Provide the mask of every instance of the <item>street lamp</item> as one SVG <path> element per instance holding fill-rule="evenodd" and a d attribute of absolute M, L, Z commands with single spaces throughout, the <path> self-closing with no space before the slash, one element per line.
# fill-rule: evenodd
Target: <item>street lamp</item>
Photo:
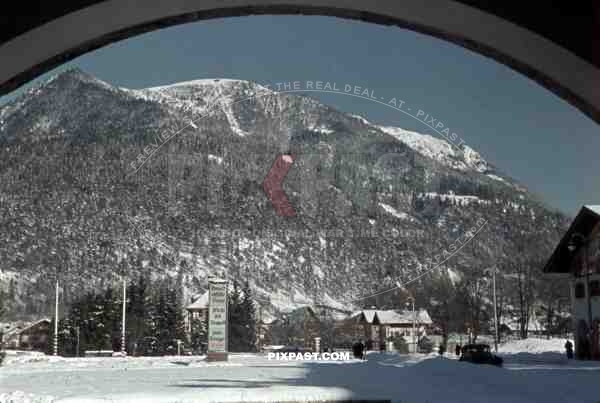
<path fill-rule="evenodd" d="M 116 249 L 115 254 L 117 257 L 117 265 L 120 266 L 120 279 L 122 283 L 122 304 L 121 327 L 121 353 L 124 357 L 126 354 L 126 307 L 127 291 L 126 266 L 127 264 L 123 255 L 127 256 L 118 249 Z"/>
<path fill-rule="evenodd" d="M 56 279 L 55 290 L 55 311 L 54 326 L 53 355 L 56 356 L 58 355 L 58 332 L 59 310 L 59 286 L 58 275 Z"/>

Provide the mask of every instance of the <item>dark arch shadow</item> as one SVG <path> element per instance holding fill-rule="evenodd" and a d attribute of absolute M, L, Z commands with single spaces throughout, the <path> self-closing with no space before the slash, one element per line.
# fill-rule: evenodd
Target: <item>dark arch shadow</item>
<path fill-rule="evenodd" d="M 587 69 L 588 76 L 573 78 L 573 69 L 584 64 L 583 60 L 548 41 L 516 26 L 504 25 L 509 23 L 505 20 L 454 2 L 440 2 L 440 9 L 447 9 L 454 12 L 458 10 L 471 13 L 476 12 L 495 21 L 512 37 L 502 44 L 504 51 L 490 45 L 489 29 L 483 28 L 481 34 L 474 31 L 460 33 L 459 23 L 462 16 L 451 15 L 453 32 L 438 21 L 417 16 L 410 20 L 390 15 L 402 13 L 397 10 L 400 6 L 385 2 L 363 7 L 372 11 L 361 11 L 358 7 L 342 0 L 327 2 L 317 1 L 311 2 L 290 0 L 289 4 L 275 1 L 267 5 L 252 5 L 252 1 L 240 1 L 231 6 L 210 8 L 204 1 L 193 7 L 198 11 L 189 11 L 178 14 L 136 23 L 134 17 L 122 17 L 129 26 L 111 31 L 108 27 L 105 33 L 76 40 L 77 45 L 59 50 L 57 54 L 45 56 L 39 49 L 33 51 L 40 60 L 33 65 L 17 67 L 19 71 L 7 77 L 6 71 L 0 74 L 0 94 L 6 94 L 38 76 L 76 57 L 111 43 L 140 34 L 175 25 L 210 19 L 254 15 L 315 15 L 336 17 L 384 25 L 391 25 L 415 31 L 454 43 L 506 65 L 540 84 L 576 107 L 596 121 L 600 123 L 600 99 L 590 89 L 594 77 L 600 77 L 600 72 L 598 68 Z M 537 40 L 540 45 L 549 45 L 560 54 L 559 60 L 523 60 L 523 47 L 519 44 L 521 39 L 534 49 Z M 69 14 L 70 20 L 64 20 L 64 15 L 51 22 L 56 23 L 49 32 L 61 27 L 60 22 L 66 23 L 77 21 L 84 26 L 85 14 Z M 564 63 L 565 71 L 559 70 L 561 77 L 556 77 L 556 69 L 548 65 Z M 112 1 L 99 2 L 99 6 L 112 7 L 112 11 L 120 11 Z M 472 15 L 463 22 L 478 29 L 476 20 Z M 85 34 L 86 28 L 71 28 L 63 34 L 68 35 L 79 30 Z M 96 6 L 88 7 L 87 19 L 97 11 Z M 7 51 L 3 44 L 0 48 L 0 58 L 6 58 Z M 124 9 L 123 14 L 132 13 L 132 9 Z M 39 32 L 37 40 L 45 40 Z M 151 8 L 154 4 L 150 2 L 144 5 Z M 22 35 L 25 39 L 31 31 Z M 504 35 L 499 31 L 498 36 Z"/>

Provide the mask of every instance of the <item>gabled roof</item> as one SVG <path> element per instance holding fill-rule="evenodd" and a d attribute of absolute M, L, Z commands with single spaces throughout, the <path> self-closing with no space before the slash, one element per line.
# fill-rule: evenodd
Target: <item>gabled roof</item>
<path fill-rule="evenodd" d="M 36 321 L 21 329 L 20 329 L 19 333 L 23 333 L 22 332 L 38 325 L 42 323 L 49 323 L 52 321 L 48 318 L 43 318 Z"/>
<path fill-rule="evenodd" d="M 573 255 L 568 249 L 569 242 L 573 234 L 580 233 L 584 236 L 588 236 L 596 225 L 600 222 L 600 205 L 585 205 L 580 210 L 567 231 L 562 237 L 550 258 L 544 267 L 542 272 L 549 273 L 568 273 Z"/>
<path fill-rule="evenodd" d="M 386 311 L 377 311 L 377 314 L 380 324 L 404 324 L 413 322 L 413 315 L 412 311 L 406 310 L 400 311 L 384 310 Z M 427 311 L 423 309 L 421 309 L 415 312 L 414 318 L 417 323 L 424 324 L 432 324 L 432 321 Z"/>
<path fill-rule="evenodd" d="M 6 323 L 1 326 L 0 332 L 2 332 L 4 337 L 9 337 L 20 334 L 24 331 L 29 329 L 41 323 L 46 322 L 50 324 L 51 320 L 47 318 L 43 318 L 32 322 L 25 322 L 21 321 L 10 323 Z"/>
<path fill-rule="evenodd" d="M 209 297 L 209 292 L 207 291 L 203 294 L 191 304 L 187 306 L 186 307 L 187 310 L 197 310 L 208 309 Z"/>
<path fill-rule="evenodd" d="M 375 318 L 376 316 L 376 310 L 363 310 L 362 312 L 364 316 L 367 323 L 372 323 L 377 320 Z"/>
<path fill-rule="evenodd" d="M 397 324 L 409 324 L 413 322 L 413 313 L 409 310 L 395 311 L 397 310 L 364 310 L 358 311 L 350 315 L 350 318 L 358 318 L 362 315 L 367 323 L 372 324 L 390 325 Z M 432 324 L 432 321 L 427 311 L 423 309 L 421 309 L 416 312 L 416 322 L 420 324 Z"/>

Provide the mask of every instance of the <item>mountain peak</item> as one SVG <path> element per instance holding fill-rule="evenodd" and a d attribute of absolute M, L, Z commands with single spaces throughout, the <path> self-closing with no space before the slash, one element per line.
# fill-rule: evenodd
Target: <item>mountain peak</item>
<path fill-rule="evenodd" d="M 45 82 L 42 86 L 47 86 L 53 83 L 81 83 L 94 84 L 106 88 L 114 89 L 115 87 L 99 79 L 93 75 L 89 73 L 84 71 L 78 67 L 72 67 L 63 71 L 62 71 Z"/>

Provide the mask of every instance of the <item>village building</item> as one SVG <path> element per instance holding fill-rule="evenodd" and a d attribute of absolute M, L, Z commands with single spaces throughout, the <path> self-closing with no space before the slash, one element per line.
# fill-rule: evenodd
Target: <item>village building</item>
<path fill-rule="evenodd" d="M 413 340 L 413 327 L 414 329 L 414 340 L 417 344 L 421 338 L 425 336 L 431 331 L 433 323 L 427 311 L 423 309 L 413 312 L 409 310 L 371 310 L 363 310 L 353 313 L 345 320 L 346 324 L 345 328 L 351 332 L 353 339 L 365 341 L 370 349 L 379 350 L 383 345 L 387 351 L 393 351 L 393 338 L 398 336 L 403 337 L 408 346 L 412 346 L 409 351 L 415 351 Z"/>
<path fill-rule="evenodd" d="M 263 351 L 264 346 L 268 346 L 272 344 L 271 328 L 276 319 L 275 317 L 269 314 L 263 313 L 259 306 L 259 316 L 257 322 L 257 329 L 256 333 L 257 337 L 256 345 L 257 351 Z"/>
<path fill-rule="evenodd" d="M 575 350 L 575 357 L 582 359 L 600 359 L 600 205 L 583 206 L 560 241 L 543 269 L 544 273 L 564 276 L 570 288 Z"/>
<path fill-rule="evenodd" d="M 290 346 L 300 347 L 309 349 L 313 347 L 315 337 L 320 337 L 320 333 L 321 325 L 319 316 L 313 307 L 309 306 L 304 306 L 284 312 L 275 319 L 271 325 L 271 339 L 283 344 Z"/>
<path fill-rule="evenodd" d="M 51 319 L 44 318 L 39 320 L 31 322 L 20 321 L 16 322 L 2 324 L 0 331 L 2 346 L 7 349 L 13 349 L 35 351 L 47 351 L 51 329 L 50 331 Z"/>
<path fill-rule="evenodd" d="M 319 350 L 331 349 L 335 347 L 350 347 L 350 342 L 351 338 L 345 337 L 344 330 L 345 320 L 350 313 L 350 311 L 318 304 L 316 305 L 308 305 L 296 308 L 283 312 L 274 319 L 265 330 L 266 330 L 265 336 L 271 341 L 289 346 L 299 347 L 307 349 L 315 349 L 315 339 L 319 338 Z"/>
<path fill-rule="evenodd" d="M 209 293 L 207 290 L 206 292 L 198 297 L 190 304 L 185 307 L 186 313 L 184 320 L 185 324 L 186 333 L 190 335 L 192 331 L 192 327 L 194 320 L 199 320 L 205 323 L 208 323 L 208 315 Z"/>

